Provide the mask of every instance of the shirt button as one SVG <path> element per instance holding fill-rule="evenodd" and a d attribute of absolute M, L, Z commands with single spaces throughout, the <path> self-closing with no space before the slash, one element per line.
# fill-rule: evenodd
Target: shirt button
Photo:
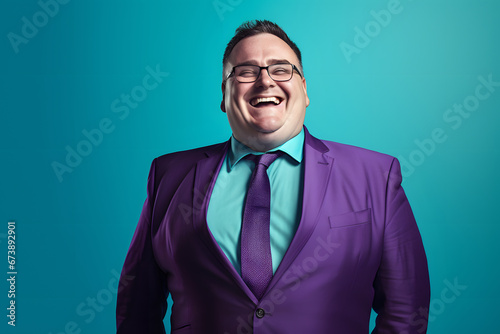
<path fill-rule="evenodd" d="M 258 308 L 256 311 L 256 315 L 258 319 L 259 317 L 259 319 L 264 317 L 265 316 L 265 312 L 262 308 Z"/>

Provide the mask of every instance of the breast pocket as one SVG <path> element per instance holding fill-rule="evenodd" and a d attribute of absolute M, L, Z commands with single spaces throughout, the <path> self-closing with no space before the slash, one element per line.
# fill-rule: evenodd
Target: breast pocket
<path fill-rule="evenodd" d="M 330 228 L 333 229 L 350 227 L 354 227 L 360 225 L 368 224 L 371 223 L 371 207 L 360 211 L 351 212 L 336 216 L 330 216 L 329 218 Z"/>
<path fill-rule="evenodd" d="M 372 212 L 371 208 L 361 210 L 347 213 L 335 216 L 328 217 L 329 223 L 329 237 L 332 243 L 338 245 L 336 256 L 333 262 L 337 265 L 337 271 L 342 272 L 345 277 L 349 277 L 351 287 L 354 287 L 366 278 L 374 275 L 373 255 L 372 229 L 373 225 Z"/>

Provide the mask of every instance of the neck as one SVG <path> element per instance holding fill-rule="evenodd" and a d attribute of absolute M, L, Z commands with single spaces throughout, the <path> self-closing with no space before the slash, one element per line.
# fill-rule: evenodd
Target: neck
<path fill-rule="evenodd" d="M 299 131 L 290 135 L 289 137 L 281 138 L 270 138 L 269 134 L 264 134 L 250 137 L 240 138 L 234 135 L 237 140 L 253 150 L 257 152 L 265 152 L 270 151 L 282 145 L 286 142 L 300 133 L 301 128 Z"/>

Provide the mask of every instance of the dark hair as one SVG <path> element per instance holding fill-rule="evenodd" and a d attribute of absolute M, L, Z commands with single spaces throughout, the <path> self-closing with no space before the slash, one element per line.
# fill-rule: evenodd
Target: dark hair
<path fill-rule="evenodd" d="M 300 68 L 302 69 L 302 63 L 301 52 L 297 46 L 288 36 L 281 27 L 280 28 L 277 24 L 267 20 L 255 20 L 251 21 L 248 21 L 242 24 L 236 29 L 235 34 L 229 42 L 226 47 L 223 58 L 223 67 L 225 66 L 232 51 L 238 42 L 245 38 L 263 33 L 267 33 L 272 34 L 278 37 L 288 44 L 295 53 L 299 61 Z"/>

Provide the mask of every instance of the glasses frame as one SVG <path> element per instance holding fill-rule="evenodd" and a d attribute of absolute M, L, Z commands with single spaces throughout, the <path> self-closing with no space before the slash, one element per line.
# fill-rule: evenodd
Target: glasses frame
<path fill-rule="evenodd" d="M 237 65 L 233 67 L 231 73 L 226 77 L 225 81 L 234 76 L 237 82 L 242 83 L 252 83 L 257 81 L 260 77 L 262 70 L 262 69 L 266 69 L 268 75 L 273 81 L 278 82 L 285 82 L 290 81 L 293 77 L 293 73 L 294 69 L 302 79 L 303 77 L 297 66 L 291 63 L 275 63 L 277 64 L 272 64 L 264 67 L 256 65 L 248 64 Z M 257 67 L 260 69 L 258 74 L 254 81 L 248 81 L 240 82 L 235 75 L 235 69 L 244 66 L 252 66 Z M 270 66 L 274 66 L 276 65 L 292 65 L 292 74 L 289 79 L 285 80 L 274 80 L 269 72 L 269 68 Z"/>

